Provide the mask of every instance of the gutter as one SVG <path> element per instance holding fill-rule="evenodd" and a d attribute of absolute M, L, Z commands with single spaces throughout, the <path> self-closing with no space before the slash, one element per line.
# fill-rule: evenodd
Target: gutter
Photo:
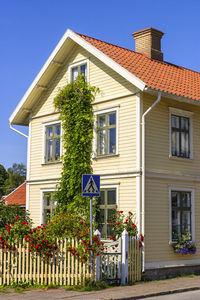
<path fill-rule="evenodd" d="M 145 236 L 145 179 L 146 175 L 145 158 L 145 118 L 150 111 L 160 102 L 161 98 L 161 93 L 159 90 L 158 95 L 158 96 L 155 102 L 153 103 L 151 107 L 150 107 L 143 113 L 142 118 L 142 158 L 142 213 L 141 211 L 142 217 L 142 235 Z M 145 246 L 143 246 L 142 257 L 142 270 L 144 273 L 145 269 Z"/>
<path fill-rule="evenodd" d="M 28 136 L 25 134 L 14 128 L 10 122 L 9 126 L 10 124 L 10 129 L 11 129 L 21 135 L 27 138 L 28 140 Z"/>

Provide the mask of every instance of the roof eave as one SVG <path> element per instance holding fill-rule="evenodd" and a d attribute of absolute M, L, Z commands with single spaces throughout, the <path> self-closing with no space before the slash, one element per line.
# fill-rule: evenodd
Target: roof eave
<path fill-rule="evenodd" d="M 17 116 L 19 116 L 19 113 L 23 107 L 26 103 L 34 89 L 36 88 L 40 80 L 47 70 L 55 58 L 58 52 L 62 47 L 67 40 L 67 39 L 71 39 L 96 57 L 115 71 L 134 85 L 140 90 L 142 91 L 145 89 L 146 85 L 144 82 L 134 75 L 121 66 L 110 58 L 95 47 L 78 35 L 69 29 L 68 29 L 63 36 L 52 53 L 51 54 L 44 65 L 41 70 L 36 77 L 15 109 L 9 119 L 10 124 L 20 124 L 17 121 Z"/>
<path fill-rule="evenodd" d="M 173 99 L 179 101 L 192 104 L 200 106 L 200 101 L 195 99 L 181 96 L 171 93 L 162 91 L 163 90 L 159 90 L 146 87 L 144 91 L 145 92 L 146 92 L 152 95 L 154 94 L 158 94 L 156 93 L 161 92 L 163 96 L 165 96 L 167 98 Z"/>

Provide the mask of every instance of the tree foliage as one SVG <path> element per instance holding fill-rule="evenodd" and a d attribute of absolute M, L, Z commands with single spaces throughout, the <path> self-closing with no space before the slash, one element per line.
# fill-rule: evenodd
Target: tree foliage
<path fill-rule="evenodd" d="M 67 206 L 67 209 L 70 209 L 74 211 L 78 210 L 83 212 L 87 212 L 89 202 L 87 198 L 81 196 L 82 174 L 88 174 L 92 173 L 91 160 L 93 132 L 93 116 L 92 103 L 95 93 L 99 90 L 95 87 L 91 86 L 85 81 L 83 76 L 78 76 L 76 80 L 69 84 L 62 90 L 60 92 L 54 100 L 55 107 L 61 111 L 61 116 L 63 131 L 64 132 L 62 137 L 64 146 L 63 167 L 61 178 L 61 182 L 58 187 L 56 197 L 60 206 Z"/>
<path fill-rule="evenodd" d="M 7 172 L 3 165 L 0 165 L 0 199 L 1 197 L 1 196 L 5 194 L 5 182 L 8 176 Z"/>
<path fill-rule="evenodd" d="M 14 163 L 11 168 L 8 168 L 7 173 L 8 175 L 6 181 L 5 179 L 6 190 L 6 194 L 10 193 L 13 190 L 19 186 L 25 181 L 26 177 L 26 169 L 25 165 L 21 163 L 21 164 Z"/>
<path fill-rule="evenodd" d="M 28 213 L 23 209 L 16 205 L 5 205 L 5 203 L 4 202 L 0 202 L 0 232 L 2 227 L 4 229 L 7 224 L 11 224 L 14 223 L 15 220 L 17 216 L 18 216 L 20 220 L 25 221 L 25 220 L 30 222 Z"/>

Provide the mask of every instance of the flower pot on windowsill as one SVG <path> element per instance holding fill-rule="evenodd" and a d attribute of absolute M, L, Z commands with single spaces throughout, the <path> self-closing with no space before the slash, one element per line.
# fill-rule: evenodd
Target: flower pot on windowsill
<path fill-rule="evenodd" d="M 183 255 L 191 254 L 190 255 L 197 253 L 196 252 L 196 248 L 195 244 L 192 240 L 191 234 L 188 232 L 185 234 L 180 235 L 177 242 L 172 242 L 171 244 L 173 248 L 175 253 L 179 253 Z"/>

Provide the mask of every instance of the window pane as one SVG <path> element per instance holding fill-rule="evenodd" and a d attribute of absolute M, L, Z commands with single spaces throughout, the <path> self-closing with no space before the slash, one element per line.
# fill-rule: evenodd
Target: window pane
<path fill-rule="evenodd" d="M 104 130 L 100 130 L 98 133 L 98 154 L 101 154 L 102 155 L 106 153 L 106 149 L 105 148 L 106 144 L 105 139 L 106 141 L 106 131 Z"/>
<path fill-rule="evenodd" d="M 182 214 L 182 234 L 184 234 L 188 232 L 191 232 L 191 222 L 190 218 L 191 214 L 190 211 L 183 211 Z"/>
<path fill-rule="evenodd" d="M 86 64 L 82 65 L 80 67 L 80 74 L 85 76 L 86 77 L 87 76 L 86 71 L 87 71 Z"/>
<path fill-rule="evenodd" d="M 55 125 L 55 131 L 54 135 L 56 136 L 60 136 L 60 126 L 61 128 L 60 123 L 59 125 Z"/>
<path fill-rule="evenodd" d="M 51 200 L 51 194 L 44 194 L 44 203 L 43 201 L 44 205 L 45 206 L 50 206 Z"/>
<path fill-rule="evenodd" d="M 108 209 L 107 212 L 107 224 L 112 218 L 114 213 L 114 209 Z"/>
<path fill-rule="evenodd" d="M 105 237 L 105 224 L 103 224 L 99 223 L 98 225 L 98 229 L 100 232 L 102 237 Z"/>
<path fill-rule="evenodd" d="M 45 209 L 44 212 L 43 219 L 43 223 L 45 226 L 50 219 L 50 210 L 49 209 Z"/>
<path fill-rule="evenodd" d="M 112 128 L 108 130 L 108 153 L 115 153 L 116 151 L 116 128 Z"/>
<path fill-rule="evenodd" d="M 51 161 L 53 159 L 52 155 L 53 151 L 53 141 L 51 140 L 47 140 L 46 145 L 46 159 L 47 161 Z"/>
<path fill-rule="evenodd" d="M 72 81 L 75 81 L 78 75 L 78 67 L 74 67 L 73 69 L 72 67 Z"/>
<path fill-rule="evenodd" d="M 54 139 L 54 160 L 60 160 L 60 139 Z"/>
<path fill-rule="evenodd" d="M 178 129 L 179 127 L 179 118 L 181 117 L 173 115 L 171 116 L 172 126 L 172 127 Z"/>
<path fill-rule="evenodd" d="M 100 193 L 99 203 L 100 205 L 104 205 L 105 203 L 105 193 L 106 192 L 102 191 Z"/>
<path fill-rule="evenodd" d="M 112 113 L 114 114 L 109 114 L 109 125 L 115 125 L 116 123 L 116 113 Z"/>
<path fill-rule="evenodd" d="M 105 223 L 105 210 L 104 209 L 100 209 L 98 213 L 98 222 L 101 223 Z"/>
<path fill-rule="evenodd" d="M 190 193 L 182 192 L 182 206 L 186 208 L 190 208 L 191 206 L 191 198 L 190 200 L 191 196 L 190 198 L 191 194 Z"/>
<path fill-rule="evenodd" d="M 106 126 L 106 115 L 102 115 L 98 117 L 98 124 L 101 128 L 102 127 Z"/>
<path fill-rule="evenodd" d="M 172 211 L 172 240 L 173 240 L 177 239 L 180 233 L 181 233 L 180 222 L 180 211 Z"/>
<path fill-rule="evenodd" d="M 48 137 L 52 137 L 53 135 L 53 127 L 48 126 L 46 129 L 46 136 Z"/>
<path fill-rule="evenodd" d="M 172 207 L 180 207 L 180 193 L 178 192 L 172 192 Z"/>
<path fill-rule="evenodd" d="M 107 192 L 107 197 L 108 205 L 113 205 L 114 204 L 115 206 L 116 202 L 116 191 L 115 190 L 111 190 Z"/>

